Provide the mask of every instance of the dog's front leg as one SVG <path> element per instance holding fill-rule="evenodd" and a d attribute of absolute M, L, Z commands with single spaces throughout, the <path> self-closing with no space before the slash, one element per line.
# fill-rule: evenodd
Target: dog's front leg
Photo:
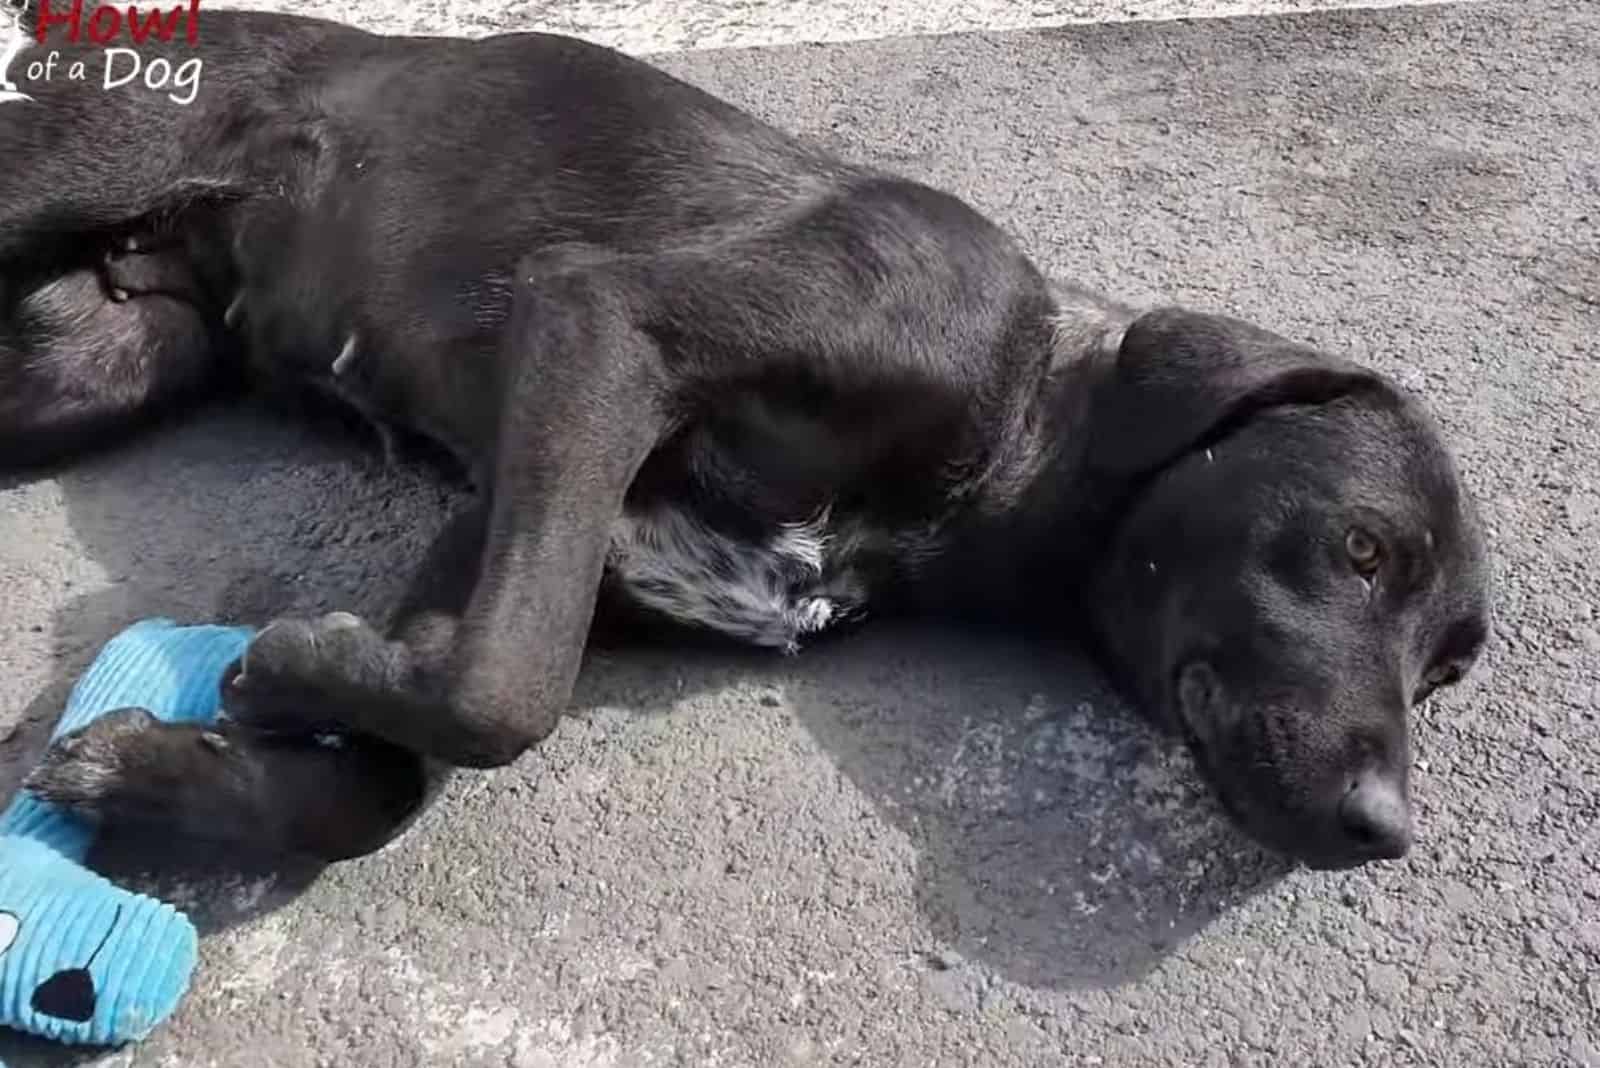
<path fill-rule="evenodd" d="M 424 800 L 422 754 L 460 766 L 505 765 L 550 732 L 570 698 L 597 597 L 611 526 L 634 474 L 666 427 L 667 392 L 654 343 L 637 327 L 631 295 L 602 268 L 530 264 L 525 271 L 505 348 L 500 402 L 484 416 L 499 423 L 489 495 L 482 505 L 458 516 L 439 537 L 386 637 L 350 614 L 276 622 L 262 632 L 223 684 L 230 720 L 212 730 L 159 723 L 133 709 L 56 743 L 29 786 L 53 800 L 112 823 L 133 823 L 335 859 L 380 846 Z M 326 748 L 303 736 L 325 727 L 352 735 L 344 747 Z"/>
<path fill-rule="evenodd" d="M 639 326 L 635 294 L 603 265 L 580 265 L 563 259 L 525 264 L 502 359 L 503 391 L 492 417 L 499 421 L 485 510 L 480 520 L 462 519 L 438 547 L 412 598 L 413 605 L 388 639 L 356 617 L 339 613 L 316 620 L 282 620 L 267 628 L 251 646 L 224 695 L 231 714 L 258 726 L 305 730 L 330 725 L 380 738 L 459 766 L 493 766 L 508 763 L 551 731 L 570 697 L 591 622 L 614 523 L 632 478 L 666 427 L 667 391 L 656 345 Z M 465 595 L 455 598 L 452 575 L 466 572 Z"/>
<path fill-rule="evenodd" d="M 345 735 L 334 742 L 317 736 L 306 717 L 330 706 L 328 694 L 307 691 L 229 688 L 241 665 L 235 662 L 223 682 L 234 717 L 209 726 L 164 722 L 135 707 L 111 713 L 54 743 L 24 785 L 33 793 L 107 826 L 156 829 L 266 852 L 305 855 L 332 861 L 375 850 L 398 833 L 425 804 L 436 770 L 414 751 L 367 735 Z M 441 533 L 397 613 L 391 644 L 369 638 L 366 655 L 403 655 L 413 663 L 445 670 L 485 545 L 486 511 L 476 506 L 455 517 Z M 278 635 L 310 624 L 283 622 L 269 629 L 259 655 Z M 354 616 L 332 617 L 350 628 L 364 627 Z M 260 730 L 239 719 L 265 721 L 271 729 Z M 359 654 L 360 646 L 346 646 L 345 655 Z"/>

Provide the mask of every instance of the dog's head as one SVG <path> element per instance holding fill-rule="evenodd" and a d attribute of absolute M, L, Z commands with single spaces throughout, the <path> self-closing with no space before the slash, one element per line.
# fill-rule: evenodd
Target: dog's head
<path fill-rule="evenodd" d="M 1227 809 L 1257 839 L 1318 867 L 1343 867 L 1405 854 L 1411 842 L 1409 712 L 1437 689 L 1458 680 L 1477 658 L 1490 627 L 1488 577 L 1482 530 L 1436 427 L 1417 402 L 1382 377 L 1234 320 L 1179 310 L 1159 310 L 1137 319 L 1123 336 L 1113 368 L 1097 389 L 1088 448 L 1090 469 L 1132 488 L 1094 580 L 1095 631 L 1137 698 L 1184 737 Z"/>

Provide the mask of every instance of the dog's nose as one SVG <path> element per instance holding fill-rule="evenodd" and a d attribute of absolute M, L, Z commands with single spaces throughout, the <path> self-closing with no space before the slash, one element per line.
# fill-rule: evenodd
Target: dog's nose
<path fill-rule="evenodd" d="M 1402 785 L 1391 777 L 1368 773 L 1359 778 L 1341 801 L 1338 813 L 1341 826 L 1354 850 L 1372 859 L 1396 859 L 1405 855 L 1412 844 L 1413 832 L 1411 812 Z"/>

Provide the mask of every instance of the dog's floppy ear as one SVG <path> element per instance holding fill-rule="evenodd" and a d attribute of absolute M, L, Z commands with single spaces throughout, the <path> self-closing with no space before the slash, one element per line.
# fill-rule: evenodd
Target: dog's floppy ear
<path fill-rule="evenodd" d="M 1393 395 L 1393 387 L 1378 374 L 1230 317 L 1176 308 L 1157 308 L 1137 318 L 1129 327 L 1106 374 L 1100 377 L 1093 392 L 1087 462 L 1095 472 L 1131 477 L 1156 470 L 1189 451 L 1221 437 L 1257 411 L 1283 405 L 1319 405 L 1356 393 Z"/>

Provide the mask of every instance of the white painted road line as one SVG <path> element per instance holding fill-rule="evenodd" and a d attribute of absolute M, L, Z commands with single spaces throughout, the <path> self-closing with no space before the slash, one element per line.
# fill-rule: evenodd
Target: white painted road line
<path fill-rule="evenodd" d="M 340 19 L 382 32 L 479 35 L 517 30 L 566 33 L 638 54 L 815 42 L 841 42 L 929 34 L 1047 28 L 1075 24 L 1265 15 L 1337 9 L 1424 6 L 1479 0 L 1207 0 L 947 0 L 888 0 L 872 5 L 856 0 L 491 0 L 471 4 L 437 0 L 369 0 L 354 5 L 345 0 L 206 0 L 206 8 L 267 8 Z"/>

